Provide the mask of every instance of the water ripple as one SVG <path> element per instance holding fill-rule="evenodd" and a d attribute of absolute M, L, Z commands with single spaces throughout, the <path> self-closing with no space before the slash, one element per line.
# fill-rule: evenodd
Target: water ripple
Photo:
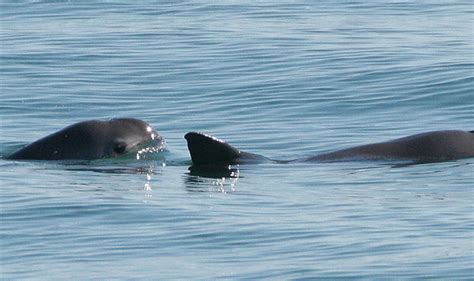
<path fill-rule="evenodd" d="M 53 279 L 151 279 L 349 279 L 418 278 L 469 279 L 472 275 L 472 195 L 469 191 L 473 181 L 472 160 L 409 166 L 378 163 L 335 163 L 330 165 L 274 164 L 242 166 L 213 173 L 188 170 L 190 162 L 183 135 L 189 131 L 203 131 L 221 137 L 237 147 L 277 159 L 293 159 L 363 143 L 374 142 L 431 130 L 472 128 L 473 107 L 472 6 L 471 2 L 345 1 L 338 3 L 327 1 L 237 1 L 223 2 L 190 0 L 140 3 L 31 2 L 26 4 L 7 1 L 0 3 L 0 157 L 51 132 L 87 118 L 138 117 L 152 124 L 167 140 L 169 152 L 139 162 L 57 163 L 0 160 L 0 264 L 0 275 L 7 279 L 34 279 L 46 275 Z"/>

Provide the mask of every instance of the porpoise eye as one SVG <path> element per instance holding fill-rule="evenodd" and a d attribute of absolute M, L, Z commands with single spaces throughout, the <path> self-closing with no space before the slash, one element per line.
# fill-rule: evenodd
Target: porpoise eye
<path fill-rule="evenodd" d="M 124 143 L 115 143 L 113 147 L 113 149 L 114 153 L 119 154 L 123 154 L 126 150 L 126 144 Z"/>

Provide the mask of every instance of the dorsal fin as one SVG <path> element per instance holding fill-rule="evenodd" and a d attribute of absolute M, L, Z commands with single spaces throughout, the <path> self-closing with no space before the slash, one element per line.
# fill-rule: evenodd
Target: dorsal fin
<path fill-rule="evenodd" d="M 194 165 L 201 165 L 224 164 L 231 164 L 236 159 L 240 156 L 241 152 L 237 149 L 233 147 L 221 140 L 205 134 L 201 133 L 194 132 L 190 132 L 185 135 L 187 142 L 192 161 Z"/>

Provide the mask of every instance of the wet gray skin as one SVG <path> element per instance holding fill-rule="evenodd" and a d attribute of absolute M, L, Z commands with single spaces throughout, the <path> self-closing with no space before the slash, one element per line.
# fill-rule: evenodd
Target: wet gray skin
<path fill-rule="evenodd" d="M 188 148 L 194 165 L 217 165 L 246 164 L 268 162 L 286 163 L 293 162 L 324 162 L 339 161 L 362 160 L 406 160 L 416 162 L 431 162 L 446 161 L 458 159 L 474 157 L 474 131 L 445 130 L 423 133 L 388 141 L 358 146 L 327 153 L 320 154 L 306 158 L 287 161 L 272 160 L 263 156 L 251 153 L 241 151 L 235 148 L 223 141 L 205 134 L 193 132 L 186 134 L 185 137 L 188 143 Z"/>
<path fill-rule="evenodd" d="M 34 142 L 11 154 L 7 159 L 44 160 L 62 160 L 71 159 L 90 160 L 115 157 L 131 153 L 135 153 L 147 146 L 157 146 L 162 144 L 163 140 L 161 136 L 147 123 L 139 119 L 127 118 L 120 118 L 103 121 L 99 120 L 92 120 L 80 122 L 69 126 L 57 132 L 51 134 Z"/>

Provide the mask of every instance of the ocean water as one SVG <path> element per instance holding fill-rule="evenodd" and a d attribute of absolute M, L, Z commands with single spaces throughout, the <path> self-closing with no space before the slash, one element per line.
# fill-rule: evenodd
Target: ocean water
<path fill-rule="evenodd" d="M 184 133 L 198 130 L 222 138 L 238 148 L 275 159 L 293 159 L 342 148 L 433 130 L 450 129 L 474 130 L 474 5 L 468 1 L 202 1 L 102 1 L 94 3 L 86 1 L 1 1 L 0 10 L 0 280 L 26 279 L 73 280 L 130 279 L 182 280 L 249 279 L 289 280 L 346 278 L 369 279 L 471 279 L 474 275 L 474 159 L 416 165 L 396 165 L 380 162 L 269 164 L 232 166 L 232 173 L 192 174 Z M 147 120 L 167 141 L 167 150 L 147 159 L 105 160 L 79 163 L 36 161 L 15 161 L 3 159 L 11 152 L 39 138 L 80 120 L 131 117 Z"/>

